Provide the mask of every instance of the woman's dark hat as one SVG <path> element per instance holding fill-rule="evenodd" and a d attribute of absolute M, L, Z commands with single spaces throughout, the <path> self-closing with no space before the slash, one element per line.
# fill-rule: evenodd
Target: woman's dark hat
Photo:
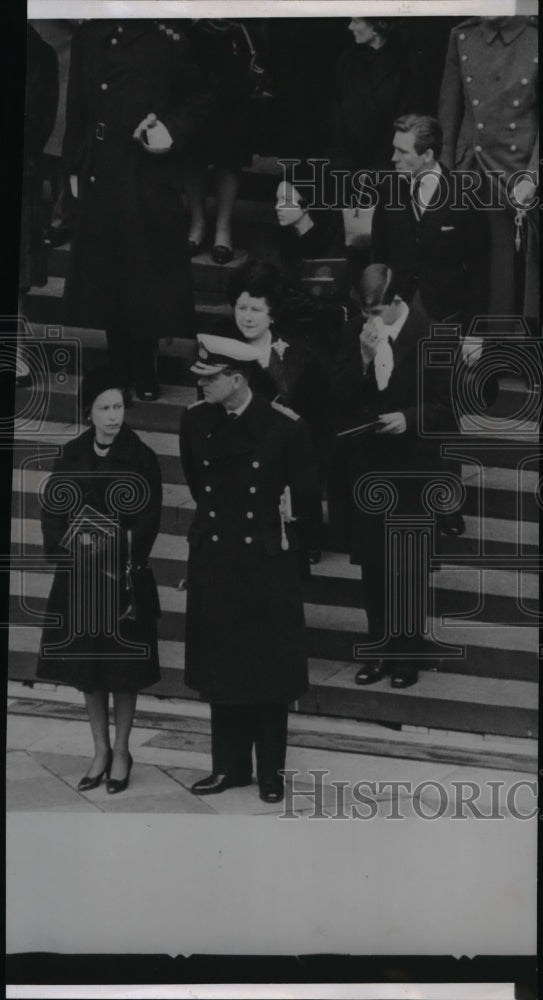
<path fill-rule="evenodd" d="M 79 390 L 79 407 L 82 414 L 88 413 L 97 397 L 104 392 L 110 389 L 118 389 L 124 394 L 126 387 L 125 381 L 113 370 L 106 366 L 102 366 L 91 370 L 85 374 L 81 382 Z"/>

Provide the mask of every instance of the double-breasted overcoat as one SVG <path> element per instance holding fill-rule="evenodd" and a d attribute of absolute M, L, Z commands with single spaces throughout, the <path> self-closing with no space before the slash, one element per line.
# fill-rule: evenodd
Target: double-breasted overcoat
<path fill-rule="evenodd" d="M 66 174 L 78 176 L 77 222 L 64 301 L 64 320 L 77 326 L 118 329 L 138 340 L 192 335 L 193 303 L 190 262 L 187 251 L 187 223 L 181 176 L 181 157 L 198 147 L 198 139 L 213 103 L 188 43 L 174 21 L 172 27 L 152 21 L 129 20 L 119 22 L 94 20 L 83 24 L 74 32 L 67 98 L 67 124 L 63 147 Z M 174 143 L 167 153 L 151 153 L 132 134 L 148 114 L 155 114 L 168 130 Z"/>
<path fill-rule="evenodd" d="M 255 394 L 246 410 L 232 421 L 221 404 L 197 403 L 183 413 L 180 432 L 180 453 L 186 480 L 198 507 L 187 536 L 190 544 L 187 585 L 185 682 L 213 703 L 234 704 L 287 703 L 303 695 L 308 683 L 304 619 L 300 574 L 298 529 L 316 488 L 316 464 L 305 422 Z M 291 490 L 293 514 L 301 520 L 285 524 L 288 547 L 283 549 L 279 503 L 286 486 Z"/>
<path fill-rule="evenodd" d="M 45 485 L 42 509 L 42 526 L 45 556 L 55 564 L 55 574 L 47 605 L 47 615 L 57 616 L 57 623 L 51 622 L 43 630 L 37 674 L 40 678 L 67 683 L 86 691 L 100 690 L 133 691 L 149 686 L 159 679 L 156 620 L 160 613 L 157 590 L 151 568 L 144 569 L 160 526 L 162 491 L 160 467 L 156 455 L 127 425 L 122 425 L 105 458 L 96 456 L 93 445 L 94 428 L 89 429 L 65 447 Z M 116 522 L 118 526 L 115 547 L 105 554 L 111 539 L 103 543 L 98 554 L 84 554 L 74 540 L 70 570 L 66 534 L 75 520 L 79 524 L 78 532 L 101 533 L 102 528 Z M 128 605 L 124 589 L 128 528 L 132 533 L 131 563 L 142 570 L 140 575 L 138 620 L 121 619 Z M 46 652 L 45 647 L 67 642 L 66 650 Z M 130 652 L 123 643 L 136 643 L 140 648 Z"/>

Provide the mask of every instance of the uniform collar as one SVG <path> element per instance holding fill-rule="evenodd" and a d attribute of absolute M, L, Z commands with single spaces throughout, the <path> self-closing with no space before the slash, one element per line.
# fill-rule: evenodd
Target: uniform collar
<path fill-rule="evenodd" d="M 491 44 L 497 36 L 499 31 L 503 39 L 504 43 L 508 45 L 518 37 L 526 27 L 529 22 L 527 17 L 521 16 L 509 16 L 504 23 L 498 26 L 485 20 L 481 21 L 481 29 L 484 37 L 487 44 Z"/>

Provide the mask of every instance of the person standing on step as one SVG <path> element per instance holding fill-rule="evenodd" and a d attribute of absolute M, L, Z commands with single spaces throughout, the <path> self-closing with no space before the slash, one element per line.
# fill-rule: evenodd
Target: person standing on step
<path fill-rule="evenodd" d="M 183 160 L 183 178 L 190 212 L 189 249 L 192 257 L 202 252 L 206 241 L 206 198 L 209 166 L 214 167 L 214 192 L 216 200 L 216 220 L 211 254 L 214 262 L 221 265 L 229 263 L 233 258 L 232 218 L 241 178 L 242 166 L 252 163 L 249 120 L 250 74 L 249 70 L 250 54 L 247 43 L 248 33 L 242 23 L 228 19 L 195 19 L 186 29 L 204 78 L 213 92 L 214 102 L 213 113 L 194 153 Z"/>
<path fill-rule="evenodd" d="M 198 340 L 198 358 L 193 368 L 205 397 L 183 412 L 180 428 L 180 456 L 185 477 L 197 509 L 188 533 L 189 548 L 185 645 L 185 682 L 211 703 L 212 774 L 194 784 L 191 791 L 199 795 L 217 794 L 229 788 L 250 784 L 253 771 L 252 749 L 254 744 L 260 796 L 264 802 L 280 802 L 285 791 L 281 772 L 286 760 L 288 705 L 303 695 L 308 686 L 306 643 L 299 556 L 300 530 L 316 487 L 316 465 L 309 435 L 303 421 L 293 412 L 251 391 L 249 384 L 251 366 L 258 363 L 259 351 L 248 342 L 200 333 Z"/>
<path fill-rule="evenodd" d="M 187 219 L 183 201 L 182 160 L 195 146 L 213 103 L 189 44 L 175 22 L 129 19 L 120 21 L 96 20 L 84 23 L 74 32 L 67 97 L 67 123 L 62 152 L 77 205 L 76 225 L 64 298 L 63 319 L 69 325 L 106 329 L 109 362 L 126 381 L 134 381 L 140 400 L 158 399 L 157 354 L 160 338 L 194 336 L 194 309 Z"/>
<path fill-rule="evenodd" d="M 423 437 L 419 432 L 419 423 L 434 433 L 440 431 L 448 419 L 447 395 L 439 369 L 429 372 L 424 381 L 424 399 L 419 390 L 419 344 L 429 338 L 430 324 L 427 316 L 417 306 L 408 306 L 401 296 L 394 272 L 386 264 L 376 263 L 363 270 L 358 287 L 362 315 L 345 324 L 342 344 L 332 376 L 332 394 L 335 405 L 335 421 L 339 431 L 367 427 L 367 434 L 356 434 L 337 443 L 342 452 L 335 471 L 346 480 L 351 506 L 350 554 L 352 562 L 361 564 L 363 596 L 368 624 L 369 643 L 387 642 L 384 651 L 374 658 L 369 654 L 356 672 L 356 684 L 363 685 L 375 684 L 391 669 L 391 687 L 402 689 L 417 682 L 419 661 L 426 645 L 421 634 L 392 635 L 390 592 L 393 584 L 403 609 L 407 600 L 407 588 L 413 585 L 410 566 L 395 568 L 385 549 L 385 514 L 368 512 L 364 503 L 359 502 L 362 478 L 369 474 L 378 474 L 383 491 L 397 491 L 396 513 L 408 519 L 425 513 L 422 497 L 425 477 L 438 478 L 440 467 L 439 444 L 435 437 Z M 414 582 L 418 593 L 427 595 L 429 580 L 424 576 Z"/>
<path fill-rule="evenodd" d="M 92 370 L 82 380 L 79 399 L 81 415 L 91 426 L 65 446 L 41 492 L 44 556 L 56 566 L 46 611 L 54 620 L 43 628 L 37 672 L 38 679 L 72 685 L 84 693 L 94 744 L 94 758 L 78 789 L 85 792 L 96 788 L 106 775 L 109 794 L 121 793 L 128 785 L 132 763 L 129 744 L 138 691 L 155 684 L 160 678 L 156 620 L 160 613 L 157 588 L 148 558 L 159 531 L 162 505 L 161 470 L 155 453 L 123 422 L 127 395 L 115 373 L 105 367 Z M 111 749 L 109 729 L 109 701 L 112 693 L 115 724 L 115 743 Z"/>
<path fill-rule="evenodd" d="M 459 326 L 463 333 L 462 352 L 466 364 L 473 365 L 480 357 L 483 347 L 481 338 L 466 337 L 473 319 L 486 313 L 488 297 L 488 229 L 485 214 L 468 204 L 463 206 L 456 179 L 440 162 L 442 147 L 442 129 L 438 120 L 428 115 L 407 114 L 395 120 L 392 158 L 398 177 L 383 180 L 372 222 L 372 260 L 387 263 L 393 268 L 404 298 L 423 309 L 431 321 Z M 455 537 L 465 531 L 465 523 L 460 511 L 439 518 L 441 531 Z M 457 432 L 450 407 L 450 433 Z"/>

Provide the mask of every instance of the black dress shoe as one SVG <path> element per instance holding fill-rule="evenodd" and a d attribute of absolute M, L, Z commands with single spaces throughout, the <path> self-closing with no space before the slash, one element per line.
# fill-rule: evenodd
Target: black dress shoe
<path fill-rule="evenodd" d="M 205 778 L 201 779 L 193 784 L 191 788 L 191 792 L 197 795 L 208 795 L 220 793 L 230 788 L 250 785 L 252 781 L 252 777 L 244 778 L 240 778 L 226 774 L 214 773 Z"/>
<path fill-rule="evenodd" d="M 260 799 L 267 803 L 277 803 L 283 800 L 284 796 L 284 784 L 283 779 L 279 777 L 259 782 L 259 791 Z"/>
<path fill-rule="evenodd" d="M 225 245 L 218 244 L 213 247 L 212 254 L 212 258 L 214 262 L 220 265 L 224 265 L 232 261 L 234 254 L 233 249 Z"/>
<path fill-rule="evenodd" d="M 387 668 L 385 663 L 381 660 L 363 662 L 355 677 L 355 683 L 359 685 L 369 685 L 377 682 L 382 679 L 386 672 Z"/>
<path fill-rule="evenodd" d="M 190 239 L 188 242 L 188 248 L 190 259 L 198 255 L 202 252 L 204 245 L 204 238 L 200 242 Z"/>
<path fill-rule="evenodd" d="M 321 561 L 322 557 L 322 552 L 319 548 L 309 549 L 308 555 L 309 561 L 311 565 L 316 565 Z"/>
<path fill-rule="evenodd" d="M 417 683 L 418 679 L 418 669 L 414 666 L 408 666 L 410 667 L 395 668 L 392 673 L 391 680 L 391 687 L 395 689 L 405 689 Z"/>
<path fill-rule="evenodd" d="M 121 779 L 113 779 L 108 777 L 107 786 L 107 792 L 110 794 L 117 794 L 124 791 L 128 787 L 131 769 L 132 769 L 133 761 L 132 757 L 129 753 L 129 760 L 127 774 Z"/>
<path fill-rule="evenodd" d="M 444 515 L 439 518 L 439 530 L 448 536 L 455 537 L 465 534 L 466 526 L 464 518 L 461 513 L 456 512 L 450 514 Z"/>
<path fill-rule="evenodd" d="M 112 751 L 109 749 L 106 765 L 100 773 L 92 777 L 85 775 L 80 781 L 78 785 L 78 791 L 88 791 L 97 788 L 106 774 L 109 779 L 109 777 L 112 761 Z"/>

